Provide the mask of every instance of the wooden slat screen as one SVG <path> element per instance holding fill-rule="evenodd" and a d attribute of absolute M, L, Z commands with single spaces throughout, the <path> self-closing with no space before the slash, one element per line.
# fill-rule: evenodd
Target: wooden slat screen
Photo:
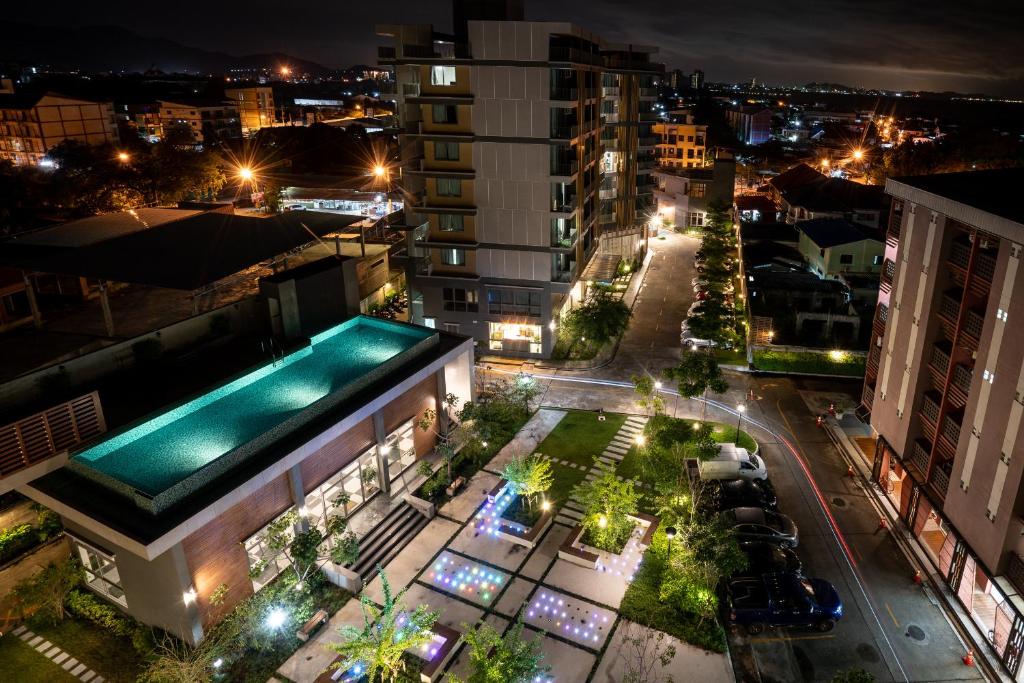
<path fill-rule="evenodd" d="M 73 447 L 106 431 L 106 426 L 97 392 L 92 392 L 0 428 L 0 479 L 35 464 Z"/>

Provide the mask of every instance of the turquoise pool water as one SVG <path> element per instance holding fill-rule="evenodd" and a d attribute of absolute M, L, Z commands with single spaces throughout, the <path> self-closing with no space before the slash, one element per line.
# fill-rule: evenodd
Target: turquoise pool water
<path fill-rule="evenodd" d="M 313 337 L 310 345 L 290 354 L 273 365 L 265 366 L 114 436 L 72 457 L 72 462 L 95 470 L 148 496 L 155 496 L 184 480 L 215 460 L 277 428 L 321 399 L 358 386 L 359 381 L 433 335 L 432 331 L 365 317 L 357 317 Z"/>

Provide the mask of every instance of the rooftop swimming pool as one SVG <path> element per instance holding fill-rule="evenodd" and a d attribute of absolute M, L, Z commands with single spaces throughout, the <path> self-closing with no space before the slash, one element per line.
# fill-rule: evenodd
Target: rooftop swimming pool
<path fill-rule="evenodd" d="M 153 511 L 159 511 L 315 416 L 437 343 L 434 331 L 367 317 L 356 317 L 313 337 L 309 345 L 163 413 L 131 427 L 71 457 L 67 466 L 78 472 L 135 498 L 137 503 Z"/>

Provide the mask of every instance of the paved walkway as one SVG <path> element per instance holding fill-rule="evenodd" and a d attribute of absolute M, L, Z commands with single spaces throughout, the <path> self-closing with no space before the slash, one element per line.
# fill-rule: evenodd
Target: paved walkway
<path fill-rule="evenodd" d="M 22 625 L 16 628 L 12 633 L 38 652 L 84 683 L 102 683 L 105 679 L 63 650 Z"/>

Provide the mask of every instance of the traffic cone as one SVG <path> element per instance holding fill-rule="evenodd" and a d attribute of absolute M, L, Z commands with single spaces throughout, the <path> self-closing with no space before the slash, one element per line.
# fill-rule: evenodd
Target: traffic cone
<path fill-rule="evenodd" d="M 880 517 L 878 526 L 877 530 L 885 530 L 889 527 L 887 527 L 887 523 L 884 517 Z"/>
<path fill-rule="evenodd" d="M 914 571 L 913 580 L 915 584 L 921 584 L 923 580 L 921 572 L 919 569 Z"/>
<path fill-rule="evenodd" d="M 829 414 L 835 417 L 836 413 L 836 411 L 834 403 L 830 403 L 830 405 L 828 409 Z"/>
<path fill-rule="evenodd" d="M 823 417 L 819 415 L 816 419 L 816 424 L 819 428 L 823 427 Z"/>
<path fill-rule="evenodd" d="M 846 475 L 848 477 L 853 478 L 855 475 L 854 469 L 852 465 L 848 465 L 848 469 Z"/>
<path fill-rule="evenodd" d="M 962 659 L 964 665 L 969 666 L 974 666 L 974 656 L 973 649 L 968 649 L 966 655 Z"/>

